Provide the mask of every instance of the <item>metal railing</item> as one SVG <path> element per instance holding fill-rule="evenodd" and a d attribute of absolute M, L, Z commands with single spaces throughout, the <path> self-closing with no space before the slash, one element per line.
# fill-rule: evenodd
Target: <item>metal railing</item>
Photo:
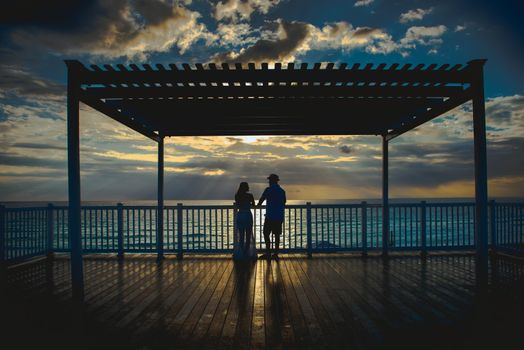
<path fill-rule="evenodd" d="M 382 249 L 382 205 L 363 203 L 355 204 L 317 205 L 311 204 L 286 206 L 281 245 L 283 252 L 306 252 L 310 254 L 318 252 L 351 251 L 367 252 Z M 423 203 L 390 204 L 389 226 L 390 232 L 389 250 L 418 250 L 422 251 L 474 249 L 475 245 L 475 203 Z M 84 253 L 156 253 L 157 206 L 126 206 L 120 203 L 115 206 L 83 206 L 81 214 L 82 248 Z M 10 208 L 0 207 L 0 259 L 9 263 L 40 255 L 69 251 L 68 224 L 68 208 L 64 206 L 54 206 L 50 204 L 46 207 L 24 208 Z M 165 253 L 217 253 L 232 252 L 234 243 L 236 208 L 232 205 L 218 205 L 202 206 L 178 204 L 164 207 L 163 249 Z M 490 221 L 490 248 L 515 253 L 524 253 L 524 203 L 496 203 L 489 202 Z M 252 209 L 254 220 L 254 235 L 259 249 L 263 248 L 263 229 L 265 206 Z"/>

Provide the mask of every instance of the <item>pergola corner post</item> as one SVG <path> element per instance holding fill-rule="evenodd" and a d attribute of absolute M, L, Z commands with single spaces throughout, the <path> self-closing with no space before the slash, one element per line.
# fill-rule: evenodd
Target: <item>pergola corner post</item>
<path fill-rule="evenodd" d="M 479 287 L 486 287 L 488 282 L 488 197 L 487 174 L 487 160 L 485 106 L 483 68 L 486 60 L 475 60 L 468 62 L 474 67 L 472 79 L 472 87 L 474 146 L 475 178 L 475 231 L 476 253 L 476 270 L 477 282 Z"/>
<path fill-rule="evenodd" d="M 164 244 L 163 240 L 164 222 L 164 135 L 159 135 L 158 144 L 158 175 L 157 202 L 157 227 L 156 234 L 157 262 L 163 261 L 164 255 Z"/>
<path fill-rule="evenodd" d="M 382 149 L 383 153 L 382 162 L 382 257 L 388 257 L 389 249 L 389 205 L 388 176 L 389 157 L 388 152 L 388 143 L 387 136 L 386 134 L 382 136 Z"/>
<path fill-rule="evenodd" d="M 69 241 L 71 253 L 71 267 L 72 289 L 73 299 L 77 301 L 83 301 L 84 295 L 84 284 L 81 233 L 81 197 L 80 166 L 79 129 L 80 77 L 77 62 L 73 61 L 65 61 L 68 69 L 67 78 L 67 135 L 68 157 L 68 225 Z"/>

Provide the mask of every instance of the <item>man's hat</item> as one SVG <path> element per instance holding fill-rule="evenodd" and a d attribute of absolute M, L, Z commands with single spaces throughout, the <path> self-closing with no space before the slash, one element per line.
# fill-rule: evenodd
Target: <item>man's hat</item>
<path fill-rule="evenodd" d="M 279 176 L 275 174 L 270 174 L 267 178 L 267 179 L 277 181 L 279 181 Z"/>

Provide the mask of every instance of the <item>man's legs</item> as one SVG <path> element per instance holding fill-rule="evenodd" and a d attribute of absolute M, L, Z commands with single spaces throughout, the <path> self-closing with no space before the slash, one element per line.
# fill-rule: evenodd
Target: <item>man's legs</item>
<path fill-rule="evenodd" d="M 282 233 L 282 222 L 278 221 L 274 221 L 272 226 L 272 231 L 275 237 L 275 256 L 278 257 L 279 249 L 280 237 Z"/>
<path fill-rule="evenodd" d="M 271 240 L 270 242 L 271 227 L 270 222 L 266 219 L 264 223 L 263 232 L 266 248 L 266 253 L 264 254 L 268 257 L 266 258 L 270 258 L 271 251 Z"/>

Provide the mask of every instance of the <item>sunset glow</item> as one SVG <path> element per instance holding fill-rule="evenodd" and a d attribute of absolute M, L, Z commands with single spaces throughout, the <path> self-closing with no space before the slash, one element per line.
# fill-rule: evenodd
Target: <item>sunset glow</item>
<path fill-rule="evenodd" d="M 35 13 L 19 19 L 14 13 L 2 16 L 0 62 L 0 190 L 4 201 L 43 200 L 67 200 L 66 101 L 64 59 L 73 58 L 89 64 L 146 63 L 268 62 L 271 69 L 276 62 L 394 63 L 464 63 L 475 58 L 486 58 L 486 102 L 489 190 L 490 197 L 524 197 L 523 163 L 524 129 L 524 50 L 519 19 L 520 5 L 497 6 L 480 1 L 473 10 L 466 1 L 446 3 L 427 1 L 403 1 L 395 4 L 384 1 L 332 1 L 328 4 L 315 1 L 278 1 L 194 1 L 154 0 L 148 4 L 123 0 L 109 3 L 99 1 L 85 7 L 73 5 L 63 9 L 63 22 L 50 22 L 44 13 Z M 165 199 L 229 199 L 240 181 L 248 181 L 256 196 L 262 191 L 269 173 L 279 174 L 292 199 L 344 199 L 377 198 L 381 196 L 381 137 L 335 136 L 246 136 L 237 137 L 173 137 L 165 140 Z M 390 192 L 392 197 L 470 197 L 474 195 L 473 178 L 472 106 L 468 103 L 394 140 L 390 146 Z M 109 199 L 113 200 L 154 199 L 156 195 L 156 144 L 106 116 L 81 105 L 81 148 L 82 194 L 84 200 Z"/>

